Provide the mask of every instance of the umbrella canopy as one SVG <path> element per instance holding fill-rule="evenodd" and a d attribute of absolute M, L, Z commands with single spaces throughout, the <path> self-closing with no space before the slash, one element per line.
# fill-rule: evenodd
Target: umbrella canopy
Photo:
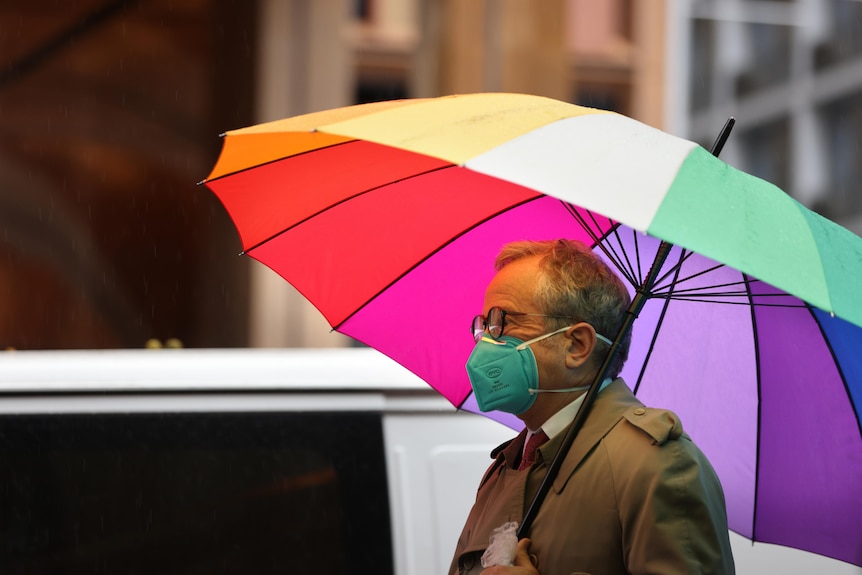
<path fill-rule="evenodd" d="M 661 239 L 674 245 L 634 326 L 632 348 L 622 376 L 645 403 L 675 410 L 714 465 L 727 494 L 730 528 L 751 539 L 792 546 L 862 566 L 862 429 L 859 415 L 862 396 L 862 238 L 808 210 L 773 185 L 728 166 L 696 144 L 649 127 L 624 116 L 534 96 L 493 93 L 376 103 L 320 112 L 226 133 L 221 156 L 205 183 L 220 198 L 237 226 L 246 253 L 275 270 L 315 304 L 334 328 L 379 350 L 413 371 L 460 408 L 477 411 L 464 366 L 474 344 L 469 328 L 471 318 L 482 311 L 484 289 L 494 273 L 491 263 L 504 242 L 526 239 L 573 238 L 589 244 L 619 270 L 634 290 L 649 271 Z M 491 415 L 517 429 L 521 422 L 504 414 Z"/>

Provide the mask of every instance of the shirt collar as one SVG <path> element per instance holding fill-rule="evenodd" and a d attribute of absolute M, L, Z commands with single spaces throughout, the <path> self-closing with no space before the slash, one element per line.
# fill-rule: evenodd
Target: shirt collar
<path fill-rule="evenodd" d="M 584 393 L 561 409 L 553 415 L 537 430 L 528 430 L 526 441 L 535 433 L 542 429 L 548 437 L 552 438 L 560 433 L 571 424 L 584 401 L 586 393 Z M 599 392 L 606 388 L 611 382 L 612 378 L 606 378 L 602 383 Z"/>

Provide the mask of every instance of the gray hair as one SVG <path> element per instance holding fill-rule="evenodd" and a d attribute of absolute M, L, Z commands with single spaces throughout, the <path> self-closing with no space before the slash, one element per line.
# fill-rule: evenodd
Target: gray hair
<path fill-rule="evenodd" d="M 591 324 L 598 333 L 614 341 L 623 322 L 631 300 L 624 283 L 601 258 L 596 255 L 584 244 L 576 240 L 561 239 L 542 241 L 518 241 L 504 245 L 495 261 L 495 269 L 498 271 L 515 260 L 540 255 L 539 266 L 542 273 L 537 279 L 534 303 L 547 314 L 572 318 Z M 620 343 L 618 352 L 607 373 L 611 377 L 617 377 L 627 358 L 631 340 L 631 330 Z M 566 325 L 566 319 L 548 318 L 549 330 L 558 329 Z M 608 350 L 609 346 L 598 340 L 597 344 Z M 603 353 L 596 358 L 599 365 L 604 357 Z"/>

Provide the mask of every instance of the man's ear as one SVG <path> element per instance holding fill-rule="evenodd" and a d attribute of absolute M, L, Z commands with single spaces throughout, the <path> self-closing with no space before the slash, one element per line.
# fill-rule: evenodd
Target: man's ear
<path fill-rule="evenodd" d="M 568 346 L 566 356 L 566 367 L 571 368 L 579 368 L 589 361 L 596 344 L 596 333 L 592 326 L 582 321 L 568 329 L 565 333 L 568 342 Z"/>

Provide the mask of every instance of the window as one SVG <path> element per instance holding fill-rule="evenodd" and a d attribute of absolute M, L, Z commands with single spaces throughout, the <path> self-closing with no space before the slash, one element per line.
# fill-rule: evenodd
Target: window
<path fill-rule="evenodd" d="M 737 95 L 741 96 L 790 80 L 790 60 L 792 35 L 789 27 L 769 24 L 751 23 L 746 26 L 746 31 L 751 49 L 750 64 L 745 71 L 738 76 L 736 82 Z"/>
<path fill-rule="evenodd" d="M 605 84 L 597 83 L 579 82 L 577 85 L 577 94 L 575 100 L 575 104 L 583 106 L 590 107 L 613 111 L 624 114 L 630 114 L 629 97 L 628 99 L 629 90 L 627 85 L 623 84 Z"/>
<path fill-rule="evenodd" d="M 370 20 L 371 16 L 371 0 L 352 0 L 352 11 L 353 15 L 357 20 L 366 21 Z"/>
<path fill-rule="evenodd" d="M 862 147 L 860 147 L 860 134 L 862 134 L 862 93 L 858 93 L 850 97 L 839 100 L 824 107 L 823 116 L 826 124 L 829 191 L 827 199 L 830 213 L 823 214 L 834 218 L 862 213 Z"/>
<path fill-rule="evenodd" d="M 747 160 L 746 171 L 772 183 L 789 192 L 790 175 L 789 156 L 789 123 L 786 117 L 777 121 L 762 125 L 747 132 L 742 137 L 743 144 L 745 151 L 744 156 Z"/>
<path fill-rule="evenodd" d="M 814 58 L 817 69 L 823 69 L 840 62 L 862 55 L 862 2 L 855 0 L 832 0 L 829 4 L 832 30 L 828 39 L 817 46 Z"/>
<path fill-rule="evenodd" d="M 354 102 L 358 104 L 399 99 L 403 99 L 408 97 L 406 85 L 400 78 L 393 78 L 391 79 L 384 79 L 366 80 L 358 82 L 355 89 L 354 98 Z"/>
<path fill-rule="evenodd" d="M 389 512 L 380 414 L 333 413 L 250 414 L 178 414 L 18 415 L 0 417 L 0 569 L 4 573 L 186 573 L 214 574 L 221 573 L 392 573 Z"/>
<path fill-rule="evenodd" d="M 691 99 L 691 106 L 693 110 L 701 110 L 712 104 L 713 74 L 715 66 L 714 45 L 716 24 L 707 20 L 694 20 L 692 24 L 692 41 L 689 76 Z"/>

